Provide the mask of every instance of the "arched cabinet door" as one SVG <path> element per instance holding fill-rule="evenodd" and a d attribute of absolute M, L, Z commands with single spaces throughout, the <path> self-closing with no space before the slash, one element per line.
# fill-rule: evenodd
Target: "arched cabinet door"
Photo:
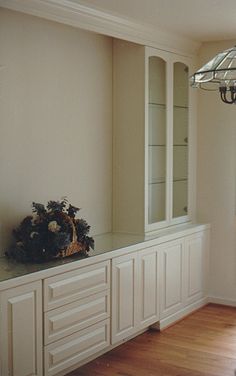
<path fill-rule="evenodd" d="M 167 63 L 164 58 L 156 56 L 148 56 L 148 103 L 147 107 L 148 115 L 148 142 L 147 147 L 148 151 L 147 155 L 148 161 L 148 226 L 157 223 L 165 223 L 167 219 L 167 194 L 168 196 L 167 188 L 167 86 Z"/>
<path fill-rule="evenodd" d="M 188 81 L 189 73 L 189 69 L 187 65 L 181 62 L 174 62 L 173 67 L 173 146 L 173 158 L 172 189 L 172 220 L 182 219 L 187 219 L 188 213 L 188 188 L 189 174 L 188 170 L 189 166 L 188 160 L 189 155 L 188 151 L 189 145 L 189 98 L 188 91 L 189 85 Z"/>

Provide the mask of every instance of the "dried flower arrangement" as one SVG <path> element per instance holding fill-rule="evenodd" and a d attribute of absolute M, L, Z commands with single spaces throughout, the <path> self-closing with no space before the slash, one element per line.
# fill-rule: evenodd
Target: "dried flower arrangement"
<path fill-rule="evenodd" d="M 41 262 L 51 260 L 56 258 L 69 256 L 78 252 L 86 256 L 91 247 L 94 249 L 94 239 L 88 235 L 90 227 L 84 219 L 76 219 L 76 214 L 80 209 L 68 203 L 67 199 L 64 198 L 60 201 L 49 201 L 46 207 L 42 204 L 33 202 L 32 205 L 33 216 L 28 216 L 20 223 L 19 227 L 13 230 L 13 235 L 15 239 L 14 243 L 6 253 L 7 257 L 14 259 L 20 262 Z"/>

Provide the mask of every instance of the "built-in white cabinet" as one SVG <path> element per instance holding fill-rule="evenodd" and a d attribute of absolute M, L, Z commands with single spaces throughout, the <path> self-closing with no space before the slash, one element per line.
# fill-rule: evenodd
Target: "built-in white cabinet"
<path fill-rule="evenodd" d="M 83 260 L 87 265 L 81 266 L 82 260 L 64 265 L 63 273 L 59 267 L 45 270 L 36 274 L 33 282 L 27 282 L 27 275 L 20 278 L 21 285 L 8 288 L 6 280 L 4 288 L 0 285 L 0 376 L 62 376 L 106 351 L 141 332 L 150 326 L 161 329 L 173 323 L 207 302 L 207 286 L 209 230 L 201 230 L 180 234 L 149 239 L 145 248 L 145 242 L 132 248 L 124 248 L 98 256 L 103 258 L 99 261 L 94 257 Z M 28 277 L 32 279 L 33 273 Z"/>
<path fill-rule="evenodd" d="M 0 292 L 0 375 L 5 376 L 42 376 L 42 362 L 43 344 L 42 340 L 43 336 L 42 317 L 42 280 L 6 290 Z"/>
<path fill-rule="evenodd" d="M 113 344 L 128 337 L 136 332 L 137 328 L 138 313 L 137 311 L 138 289 L 138 260 L 137 253 L 132 253 L 124 256 L 117 257 L 112 260 L 112 342 Z"/>
<path fill-rule="evenodd" d="M 97 353 L 110 345 L 110 324 L 109 320 L 105 320 L 84 329 L 47 346 L 44 353 L 45 367 L 45 376 L 63 375 L 67 374 L 70 367 L 78 367 L 80 362 L 89 357 Z"/>
<path fill-rule="evenodd" d="M 123 339 L 127 338 L 136 332 L 151 325 L 159 320 L 159 279 L 158 256 L 157 247 L 151 247 L 137 252 L 115 258 L 112 261 L 112 343 L 116 343 Z"/>
<path fill-rule="evenodd" d="M 190 103 L 188 85 L 188 73 L 191 62 L 183 57 L 170 53 L 150 48 L 145 48 L 146 70 L 146 79 L 148 86 L 146 89 L 146 130 L 145 148 L 147 149 L 146 156 L 146 166 L 147 174 L 145 190 L 146 194 L 146 200 L 145 204 L 146 210 L 146 231 L 186 221 L 189 219 L 190 200 L 188 198 L 188 184 L 191 180 L 191 172 L 189 168 L 190 122 L 189 113 Z"/>
<path fill-rule="evenodd" d="M 48 311 L 54 308 L 60 307 L 64 305 L 80 299 L 97 293 L 109 289 L 110 283 L 110 263 L 106 261 L 96 264 L 96 263 L 87 267 L 83 268 L 48 278 L 44 282 L 44 309 Z"/>
<path fill-rule="evenodd" d="M 176 241 L 170 242 L 160 247 L 160 258 L 161 290 L 160 315 L 161 319 L 171 315 L 178 311 L 182 309 L 184 305 L 184 285 L 185 281 L 184 270 L 184 238 Z"/>
<path fill-rule="evenodd" d="M 115 231 L 142 233 L 152 231 L 191 220 L 193 213 L 194 199 L 194 152 L 192 135 L 194 119 L 194 102 L 192 93 L 188 88 L 188 81 L 189 71 L 193 63 L 191 59 L 183 56 L 123 41 L 114 40 L 114 49 L 114 144 L 113 166 L 114 176 L 113 227 Z"/>
<path fill-rule="evenodd" d="M 157 251 L 157 247 L 152 247 L 138 252 L 138 268 L 139 272 L 138 279 L 138 309 L 137 307 L 138 315 L 138 327 L 141 329 L 146 327 L 154 323 L 159 320 L 159 298 L 160 294 L 159 259 L 159 254 Z"/>
<path fill-rule="evenodd" d="M 166 326 L 187 314 L 193 309 L 198 307 L 198 302 L 201 306 L 201 300 L 205 298 L 207 293 L 207 282 L 209 251 L 209 232 L 205 231 L 175 241 L 169 242 L 159 247 L 160 255 L 160 287 L 160 316 L 161 328 Z"/>
<path fill-rule="evenodd" d="M 186 271 L 185 279 L 185 304 L 188 305 L 197 301 L 206 295 L 207 282 L 209 251 L 209 236 L 207 232 L 200 232 L 200 233 L 190 236 L 185 239 L 185 273 Z"/>
<path fill-rule="evenodd" d="M 88 266 L 47 278 L 44 281 L 44 376 L 53 376 L 59 374 L 66 374 L 69 368 L 78 366 L 84 360 L 102 350 L 110 345 L 110 260 L 92 264 Z"/>

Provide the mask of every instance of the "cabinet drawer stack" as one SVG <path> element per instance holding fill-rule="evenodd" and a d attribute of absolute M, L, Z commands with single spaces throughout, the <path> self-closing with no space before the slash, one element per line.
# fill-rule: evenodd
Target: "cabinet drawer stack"
<path fill-rule="evenodd" d="M 106 261 L 52 277 L 44 280 L 44 344 L 45 376 L 51 376 L 68 372 L 68 368 L 78 365 L 79 363 L 108 346 L 110 342 L 110 262 Z"/>

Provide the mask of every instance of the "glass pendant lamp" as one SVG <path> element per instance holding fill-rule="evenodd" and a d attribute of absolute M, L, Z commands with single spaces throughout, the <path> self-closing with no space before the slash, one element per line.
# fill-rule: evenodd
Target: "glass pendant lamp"
<path fill-rule="evenodd" d="M 192 87 L 199 87 L 205 90 L 219 90 L 220 96 L 223 102 L 229 104 L 236 104 L 236 45 L 232 48 L 219 53 L 215 57 L 196 72 L 192 75 L 190 79 L 190 83 Z"/>

